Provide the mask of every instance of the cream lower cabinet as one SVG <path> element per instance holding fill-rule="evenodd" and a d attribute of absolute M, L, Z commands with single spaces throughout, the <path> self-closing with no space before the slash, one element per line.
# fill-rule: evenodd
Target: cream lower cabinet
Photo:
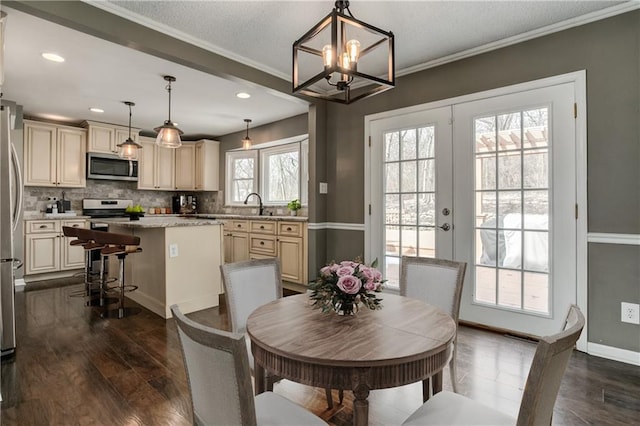
<path fill-rule="evenodd" d="M 228 220 L 230 221 L 225 221 L 223 230 L 224 252 L 224 263 L 232 263 L 249 259 L 249 234 L 247 233 L 248 227 L 248 221 L 244 220 Z"/>
<path fill-rule="evenodd" d="M 143 137 L 140 137 L 140 143 L 144 148 L 140 150 L 138 164 L 138 189 L 153 190 L 175 190 L 175 149 L 158 147 L 155 143 L 155 139 Z"/>
<path fill-rule="evenodd" d="M 82 219 L 72 220 L 68 219 L 62 220 L 53 219 L 49 220 L 39 220 L 25 221 L 25 275 L 49 273 L 84 268 L 84 249 L 80 246 L 70 246 L 70 242 L 76 238 L 64 237 L 62 230 L 63 226 L 87 228 L 87 222 Z"/>
<path fill-rule="evenodd" d="M 24 154 L 25 186 L 64 187 L 86 187 L 86 130 L 65 126 L 58 126 L 50 124 L 24 120 Z"/>

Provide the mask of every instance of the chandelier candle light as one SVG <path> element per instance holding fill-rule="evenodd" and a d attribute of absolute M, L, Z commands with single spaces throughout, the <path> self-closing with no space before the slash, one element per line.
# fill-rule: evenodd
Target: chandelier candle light
<path fill-rule="evenodd" d="M 136 160 L 138 157 L 138 150 L 143 148 L 142 146 L 134 141 L 131 136 L 131 126 L 132 112 L 131 107 L 136 105 L 135 103 L 128 101 L 122 102 L 129 107 L 129 124 L 128 129 L 129 135 L 127 140 L 116 146 L 119 148 L 119 157 L 131 160 Z"/>
<path fill-rule="evenodd" d="M 168 82 L 166 89 L 169 94 L 169 101 L 168 118 L 163 125 L 154 129 L 158 134 L 156 140 L 156 145 L 167 148 L 179 148 L 182 144 L 180 136 L 184 133 L 178 128 L 175 125 L 171 120 L 171 83 L 177 80 L 172 76 L 164 76 L 164 80 Z"/>
<path fill-rule="evenodd" d="M 394 87 L 395 83 L 394 48 L 394 36 L 392 32 L 385 31 L 357 19 L 351 13 L 348 1 L 336 1 L 334 10 L 298 40 L 293 43 L 293 92 L 331 101 L 346 104 L 375 95 Z"/>
<path fill-rule="evenodd" d="M 369 267 L 358 259 L 355 261 L 343 261 L 339 263 L 332 263 L 320 269 L 318 278 L 308 286 L 311 291 L 310 297 L 313 301 L 313 307 L 322 309 L 322 312 L 334 311 L 341 315 L 353 315 L 358 312 L 359 303 L 374 311 L 382 308 L 381 301 L 374 293 L 380 292 L 386 280 L 382 280 L 382 275 L 376 267 L 377 259 Z"/>

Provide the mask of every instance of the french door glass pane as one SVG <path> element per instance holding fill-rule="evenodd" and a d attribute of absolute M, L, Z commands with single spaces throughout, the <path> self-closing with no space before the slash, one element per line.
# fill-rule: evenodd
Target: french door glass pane
<path fill-rule="evenodd" d="M 549 168 L 548 107 L 519 111 L 514 111 L 475 119 L 475 207 L 476 217 L 474 302 L 548 314 L 549 310 L 550 281 L 549 276 Z"/>
<path fill-rule="evenodd" d="M 405 128 L 385 133 L 383 137 L 384 143 L 383 163 L 385 235 L 385 275 L 389 286 L 398 286 L 400 257 L 407 256 L 433 257 L 435 253 L 435 158 L 434 153 L 435 129 L 433 125 Z"/>

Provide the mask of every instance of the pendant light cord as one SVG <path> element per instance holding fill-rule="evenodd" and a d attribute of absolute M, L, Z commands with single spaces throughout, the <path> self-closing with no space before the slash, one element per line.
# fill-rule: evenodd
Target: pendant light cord
<path fill-rule="evenodd" d="M 168 121 L 172 124 L 173 124 L 171 120 L 171 81 L 169 81 L 167 86 L 166 88 L 168 92 L 169 96 L 168 115 Z"/>
<path fill-rule="evenodd" d="M 129 134 L 128 139 L 131 140 L 131 133 L 132 115 L 132 110 L 130 102 L 129 104 Z"/>

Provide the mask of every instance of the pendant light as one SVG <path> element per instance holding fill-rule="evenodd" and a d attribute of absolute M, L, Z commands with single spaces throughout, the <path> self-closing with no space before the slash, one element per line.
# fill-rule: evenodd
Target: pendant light
<path fill-rule="evenodd" d="M 366 98 L 395 87 L 394 36 L 392 32 L 382 30 L 354 17 L 349 8 L 349 1 L 337 0 L 333 11 L 293 43 L 293 74 L 292 78 L 293 92 L 338 103 L 347 104 Z"/>
<path fill-rule="evenodd" d="M 158 134 L 156 140 L 156 145 L 167 148 L 179 148 L 182 144 L 180 136 L 184 133 L 178 128 L 175 125 L 171 120 L 171 83 L 177 80 L 172 76 L 164 76 L 164 80 L 168 82 L 166 89 L 169 94 L 169 113 L 168 118 L 163 125 L 154 129 Z"/>
<path fill-rule="evenodd" d="M 253 120 L 249 119 L 244 119 L 244 120 L 246 124 L 246 136 L 242 139 L 243 149 L 247 150 L 251 148 L 252 142 L 251 138 L 249 136 L 249 124 Z"/>
<path fill-rule="evenodd" d="M 129 124 L 128 128 L 129 134 L 127 140 L 117 145 L 119 149 L 118 153 L 121 158 L 125 158 L 131 160 L 136 160 L 138 157 L 138 150 L 143 148 L 141 144 L 136 143 L 131 137 L 132 113 L 131 107 L 136 105 L 135 103 L 128 101 L 122 102 L 129 107 Z"/>

